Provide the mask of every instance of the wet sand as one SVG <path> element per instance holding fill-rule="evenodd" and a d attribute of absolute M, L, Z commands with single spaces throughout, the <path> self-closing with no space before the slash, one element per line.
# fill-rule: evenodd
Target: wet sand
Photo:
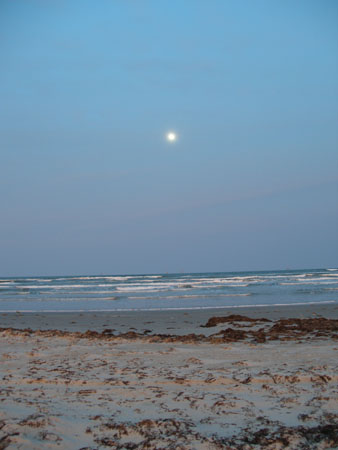
<path fill-rule="evenodd" d="M 282 306 L 273 306 L 233 308 L 188 310 L 156 311 L 97 312 L 55 313 L 0 313 L 0 327 L 7 327 L 41 329 L 55 329 L 67 331 L 82 331 L 91 330 L 100 332 L 107 328 L 113 329 L 120 333 L 132 330 L 140 333 L 148 329 L 155 333 L 186 334 L 200 332 L 200 326 L 206 323 L 211 316 L 224 316 L 232 314 L 242 314 L 251 318 L 263 317 L 274 320 L 292 317 L 301 318 L 322 317 L 338 319 L 338 303 L 320 305 Z"/>
<path fill-rule="evenodd" d="M 216 310 L 79 314 L 68 313 L 56 314 L 0 314 L 1 357 L 0 362 L 1 391 L 0 396 L 0 448 L 41 449 L 167 448 L 195 449 L 232 448 L 237 449 L 276 448 L 338 448 L 338 305 L 319 306 Z"/>

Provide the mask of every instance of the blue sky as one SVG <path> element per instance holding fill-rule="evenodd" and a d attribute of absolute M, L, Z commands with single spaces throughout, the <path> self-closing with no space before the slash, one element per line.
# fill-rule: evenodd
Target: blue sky
<path fill-rule="evenodd" d="M 334 1 L 168 0 L 50 1 L 2 0 L 0 7 L 0 163 L 1 169 L 0 272 L 1 276 L 66 274 L 188 272 L 330 267 L 338 265 L 338 4 Z M 174 145 L 166 142 L 163 135 L 172 128 L 180 137 Z"/>

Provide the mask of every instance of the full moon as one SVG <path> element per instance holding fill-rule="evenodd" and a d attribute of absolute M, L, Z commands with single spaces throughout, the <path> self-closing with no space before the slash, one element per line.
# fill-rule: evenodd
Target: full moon
<path fill-rule="evenodd" d="M 166 139 L 170 142 L 173 142 L 177 140 L 177 136 L 176 133 L 172 132 L 168 132 L 166 135 Z"/>

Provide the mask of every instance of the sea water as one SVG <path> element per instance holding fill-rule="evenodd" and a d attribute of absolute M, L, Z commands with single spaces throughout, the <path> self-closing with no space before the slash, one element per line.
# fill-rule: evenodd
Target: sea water
<path fill-rule="evenodd" d="M 240 307 L 272 305 L 313 304 L 338 302 L 338 269 L 318 269 L 314 270 L 296 270 L 253 272 L 182 273 L 178 274 L 65 276 L 0 278 L 0 312 L 19 311 L 112 311 L 135 310 L 186 309 Z"/>

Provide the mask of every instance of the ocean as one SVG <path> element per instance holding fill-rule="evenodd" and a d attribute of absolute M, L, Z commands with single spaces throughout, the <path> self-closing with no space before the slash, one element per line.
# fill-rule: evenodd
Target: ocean
<path fill-rule="evenodd" d="M 318 269 L 314 270 L 299 270 L 243 272 L 191 273 L 140 275 L 109 275 L 0 278 L 0 312 L 79 311 L 102 311 L 196 309 L 280 305 L 333 303 L 338 302 L 338 269 Z"/>

